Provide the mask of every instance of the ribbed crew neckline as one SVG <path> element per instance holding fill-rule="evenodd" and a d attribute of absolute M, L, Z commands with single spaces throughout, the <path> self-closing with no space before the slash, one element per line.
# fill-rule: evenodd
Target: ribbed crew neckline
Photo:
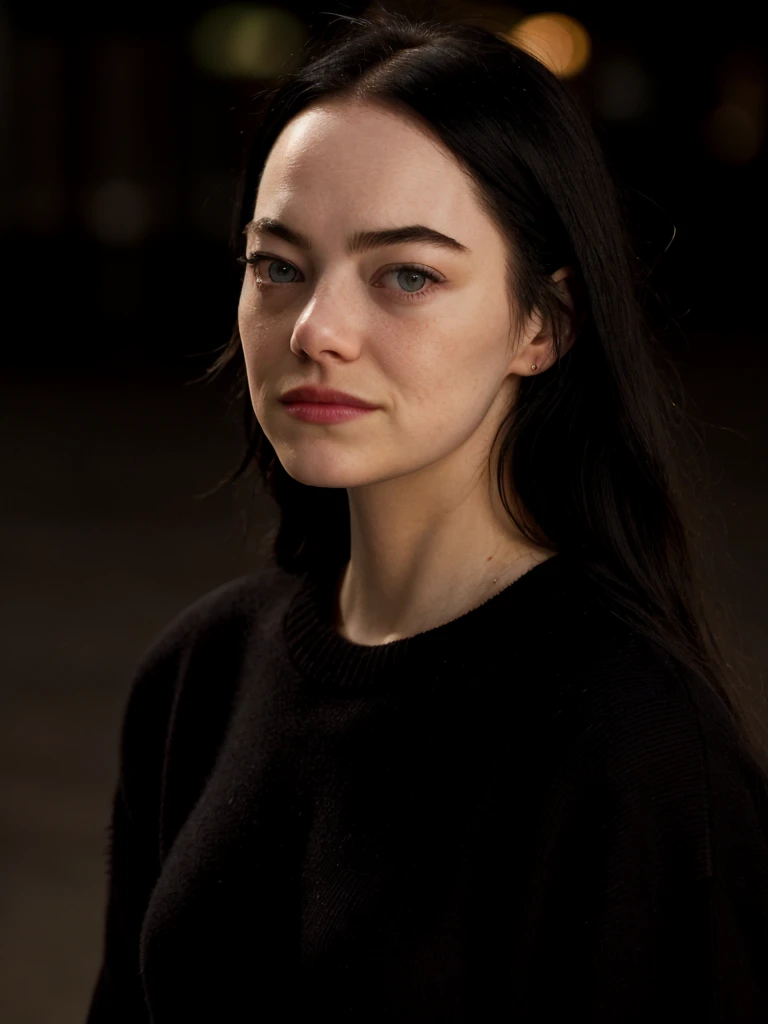
<path fill-rule="evenodd" d="M 542 590 L 551 591 L 563 577 L 571 561 L 567 554 L 559 552 L 525 572 L 506 587 L 479 605 L 454 619 L 420 633 L 385 644 L 370 646 L 356 644 L 339 634 L 333 626 L 335 580 L 304 575 L 288 606 L 283 622 L 283 633 L 289 655 L 301 674 L 323 689 L 364 690 L 374 688 L 384 678 L 395 681 L 407 667 L 419 671 L 435 660 L 449 663 L 452 658 L 466 656 L 467 651 L 482 649 L 504 633 L 498 632 L 518 625 L 520 617 L 536 594 Z M 534 602 L 539 613 L 542 606 Z"/>

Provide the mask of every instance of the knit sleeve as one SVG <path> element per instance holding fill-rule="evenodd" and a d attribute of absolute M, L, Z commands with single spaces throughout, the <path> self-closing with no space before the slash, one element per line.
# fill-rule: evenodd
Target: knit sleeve
<path fill-rule="evenodd" d="M 125 707 L 121 728 L 118 778 L 113 795 L 107 847 L 108 876 L 102 959 L 85 1024 L 152 1024 L 145 1002 L 140 969 L 140 931 L 149 898 L 160 871 L 159 836 L 160 807 L 164 754 L 172 710 L 179 658 L 169 647 L 169 638 L 166 634 L 149 649 L 136 671 Z"/>
<path fill-rule="evenodd" d="M 577 1019 L 596 1024 L 663 1024 L 684 1021 L 751 1024 L 768 1020 L 768 856 L 766 811 L 749 798 L 747 781 L 730 760 L 713 785 L 711 762 L 696 713 L 684 699 L 656 698 L 625 702 L 619 710 L 603 707 L 576 741 L 551 790 L 536 843 L 534 865 L 524 901 L 525 911 L 513 958 L 513 1019 L 522 1022 Z M 731 853 L 718 861 L 716 839 Z"/>

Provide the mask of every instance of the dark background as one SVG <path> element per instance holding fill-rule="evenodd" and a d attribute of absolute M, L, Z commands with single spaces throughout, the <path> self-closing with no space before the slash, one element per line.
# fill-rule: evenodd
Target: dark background
<path fill-rule="evenodd" d="M 9 1023 L 82 1021 L 99 965 L 106 879 L 106 826 L 116 774 L 120 718 L 136 660 L 160 629 L 187 604 L 215 585 L 258 567 L 257 538 L 273 520 L 272 504 L 260 497 L 250 540 L 240 533 L 245 496 L 225 490 L 206 500 L 199 498 L 236 464 L 241 449 L 240 404 L 232 402 L 233 374 L 208 385 L 193 383 L 225 343 L 234 321 L 240 279 L 229 248 L 230 216 L 250 98 L 280 70 L 264 63 L 271 55 L 288 68 L 306 39 L 322 32 L 336 14 L 359 14 L 366 4 L 278 4 L 260 29 L 248 4 L 238 23 L 241 38 L 254 31 L 250 75 L 226 73 L 227 9 L 216 3 L 75 5 L 17 1 L 0 7 L 0 250 L 2 254 L 2 463 L 3 608 L 0 823 L 0 1016 Z M 612 165 L 631 201 L 637 253 L 650 268 L 658 329 L 690 395 L 690 411 L 701 421 L 712 485 L 701 500 L 711 502 L 722 591 L 736 609 L 748 657 L 760 673 L 768 651 L 764 628 L 767 508 L 764 296 L 766 59 L 756 5 L 734 2 L 710 14 L 670 4 L 392 4 L 388 6 L 414 15 L 473 16 L 498 31 L 535 12 L 558 10 L 582 22 L 592 42 L 590 61 L 570 83 L 587 102 Z"/>

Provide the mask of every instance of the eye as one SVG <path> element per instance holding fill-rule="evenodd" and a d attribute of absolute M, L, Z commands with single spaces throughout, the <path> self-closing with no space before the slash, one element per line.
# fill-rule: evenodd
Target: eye
<path fill-rule="evenodd" d="M 287 267 L 295 271 L 297 268 L 285 260 L 262 253 L 258 252 L 254 252 L 245 257 L 239 257 L 238 262 L 254 266 L 256 269 L 263 262 L 269 261 L 271 275 L 271 268 L 274 264 L 281 269 L 276 273 L 280 274 L 282 269 Z M 294 281 L 287 281 L 275 280 L 270 276 L 269 282 L 263 282 L 257 273 L 257 281 L 260 285 L 273 283 L 280 284 L 290 284 Z"/>
<path fill-rule="evenodd" d="M 430 294 L 443 279 L 434 271 L 427 267 L 418 264 L 402 263 L 386 269 L 380 279 L 394 274 L 403 288 L 395 289 L 401 299 L 412 302 L 420 300 Z M 290 262 L 260 251 L 238 258 L 239 263 L 253 266 L 256 270 L 256 284 L 261 288 L 277 285 L 298 283 L 294 280 L 281 280 L 282 275 L 298 271 Z M 259 264 L 268 262 L 268 280 L 263 280 L 258 270 Z M 430 281 L 434 284 L 427 288 L 417 286 L 419 277 Z"/>
<path fill-rule="evenodd" d="M 413 278 L 425 278 L 434 284 L 427 288 L 418 288 L 412 291 L 403 292 L 403 297 L 408 301 L 417 301 L 429 295 L 443 279 L 429 268 L 414 264 L 400 264 L 386 270 L 382 277 L 392 274 L 396 275 L 398 280 L 409 289 L 414 283 Z"/>

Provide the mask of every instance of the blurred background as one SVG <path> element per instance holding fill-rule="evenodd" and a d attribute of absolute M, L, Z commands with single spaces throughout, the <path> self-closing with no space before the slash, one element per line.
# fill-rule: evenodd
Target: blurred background
<path fill-rule="evenodd" d="M 83 1020 L 99 966 L 106 890 L 106 830 L 116 773 L 121 716 L 137 659 L 167 622 L 206 590 L 259 567 L 258 537 L 274 520 L 272 503 L 257 494 L 252 535 L 241 532 L 247 496 L 227 489 L 201 499 L 239 460 L 243 438 L 234 375 L 194 384 L 225 343 L 233 325 L 240 280 L 229 246 L 230 222 L 244 129 L 255 92 L 301 61 L 302 47 L 341 14 L 361 14 L 367 4 L 221 4 L 190 0 L 181 7 L 155 3 L 101 4 L 0 3 L 0 235 L 3 307 L 0 388 L 3 564 L 0 737 L 0 1017 L 11 1024 L 72 1024 Z M 394 11 L 481 23 L 527 44 L 583 97 L 631 207 L 637 254 L 648 264 L 659 332 L 690 396 L 690 410 L 703 424 L 714 523 L 721 585 L 743 629 L 746 653 L 760 672 L 768 654 L 765 626 L 768 498 L 764 297 L 766 40 L 756 5 L 738 2 L 708 9 L 669 4 L 392 3 Z"/>

